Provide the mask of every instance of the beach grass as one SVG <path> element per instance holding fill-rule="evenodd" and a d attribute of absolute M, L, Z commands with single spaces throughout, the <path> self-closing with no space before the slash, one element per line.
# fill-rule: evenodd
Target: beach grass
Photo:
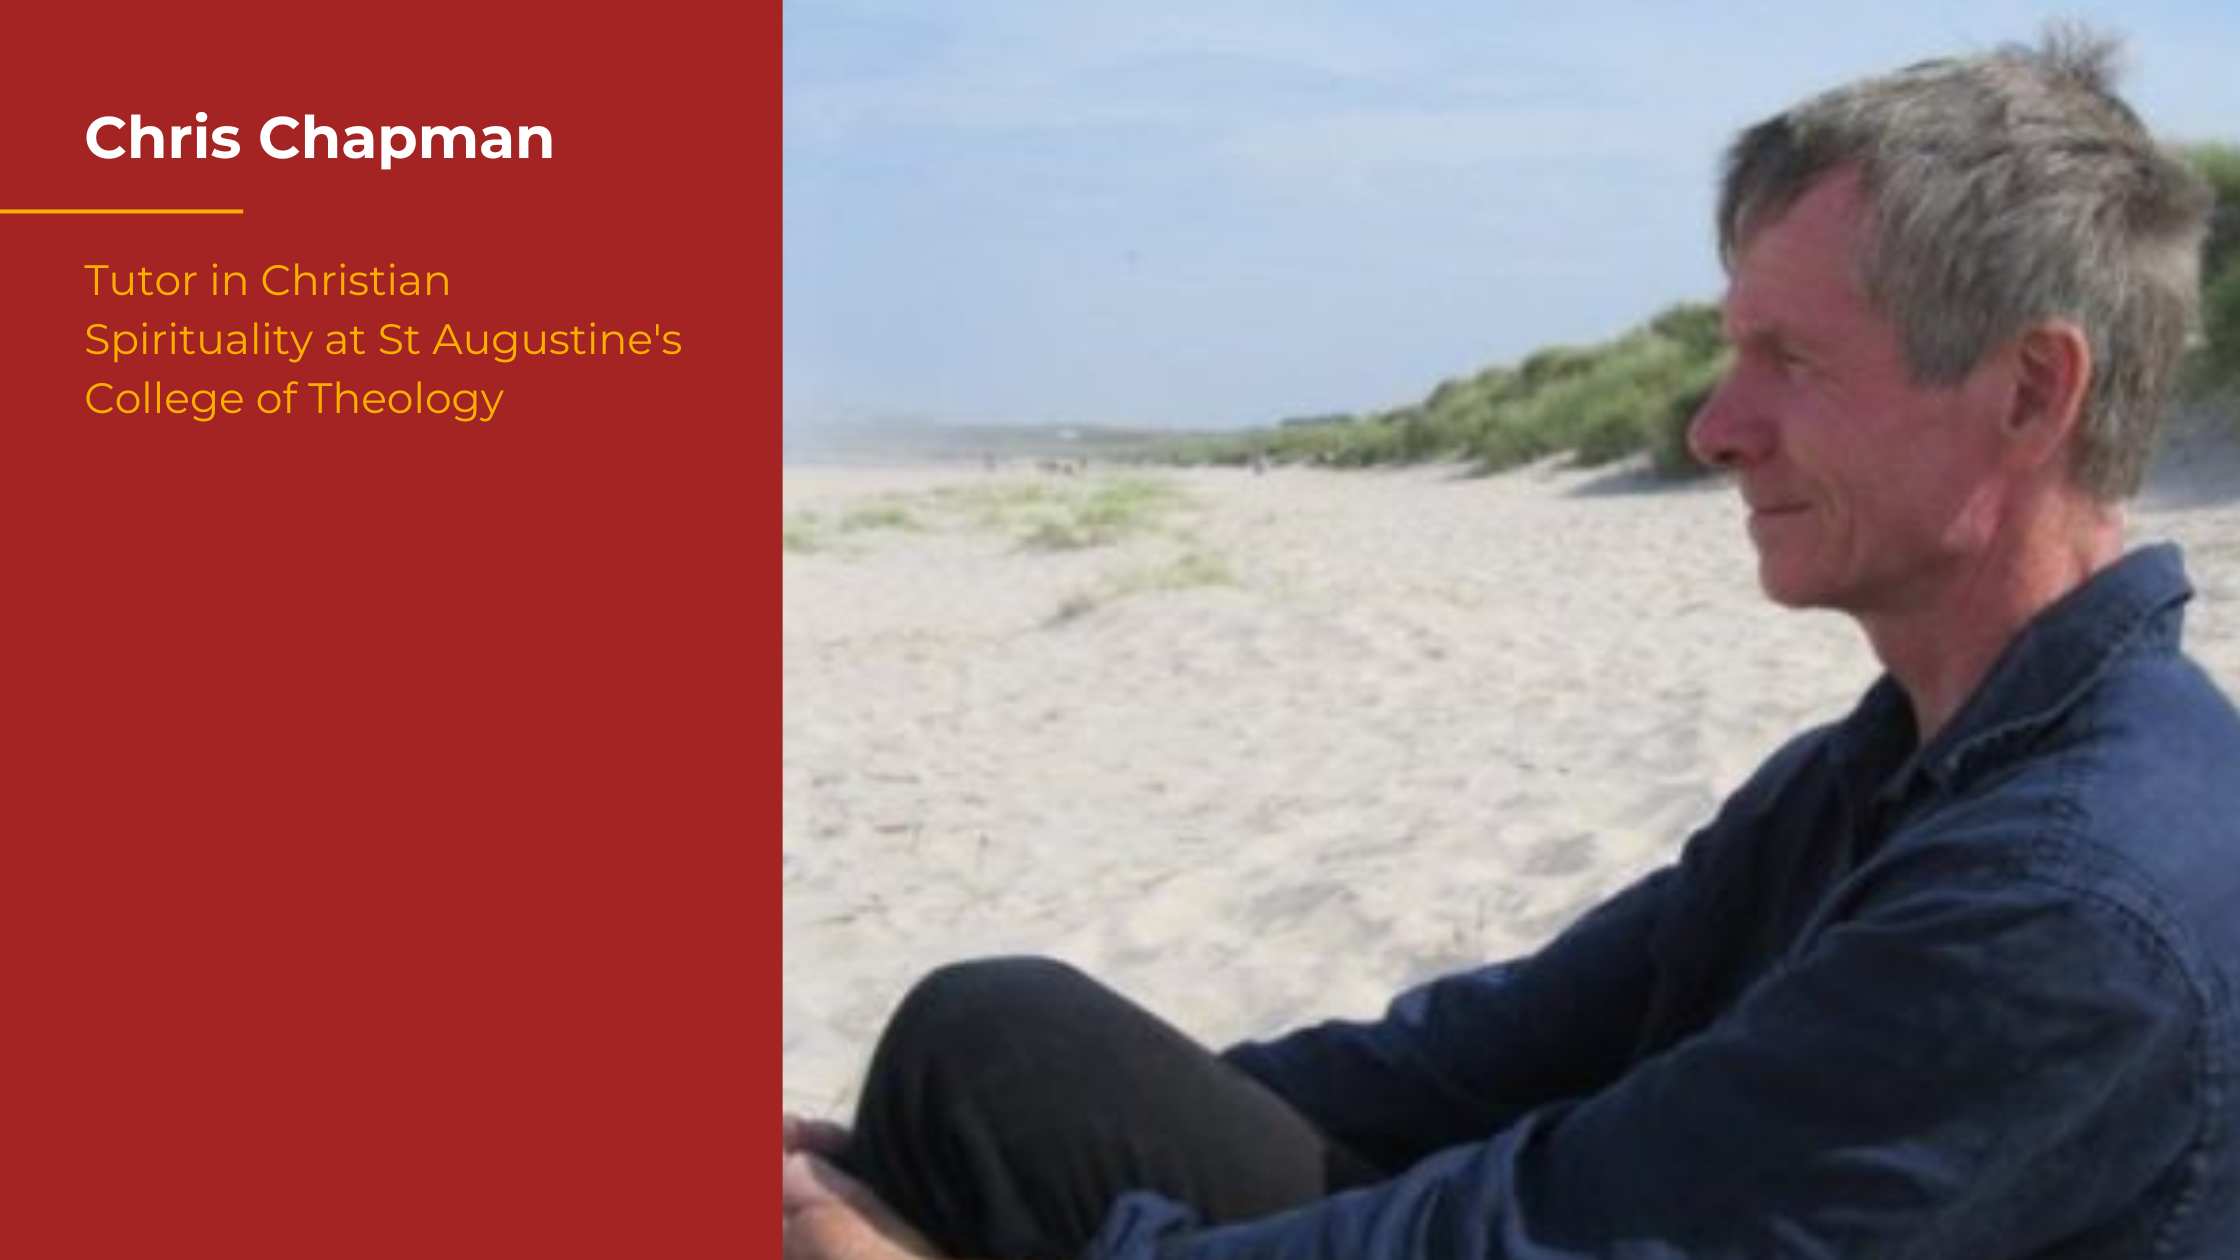
<path fill-rule="evenodd" d="M 909 504 L 893 499 L 883 499 L 849 509 L 840 519 L 838 527 L 844 533 L 857 533 L 876 530 L 888 530 L 910 532 L 922 528 L 918 517 Z"/>
<path fill-rule="evenodd" d="M 1042 511 L 1060 498 L 1062 488 L 1055 483 L 1042 481 L 1001 480 L 986 483 L 942 487 L 931 492 L 927 497 L 936 512 L 948 519 L 960 520 L 979 532 L 1012 533 L 1012 523 L 1022 515 Z"/>
<path fill-rule="evenodd" d="M 819 553 L 829 548 L 831 541 L 824 522 L 813 514 L 802 514 L 784 519 L 783 549 L 786 554 L 806 555 Z"/>
<path fill-rule="evenodd" d="M 1194 546 L 1173 559 L 1157 564 L 1127 570 L 1092 588 L 1078 592 L 1063 601 L 1052 618 L 1052 625 L 1070 622 L 1125 599 L 1139 596 L 1201 588 L 1238 586 L 1236 571 L 1226 558 L 1209 550 Z"/>
<path fill-rule="evenodd" d="M 1136 538 L 1180 532 L 1180 517 L 1193 507 L 1189 496 L 1172 478 L 1132 472 L 1032 480 L 1005 479 L 979 484 L 945 486 L 918 494 L 888 495 L 846 508 L 837 517 L 803 513 L 785 518 L 784 547 L 788 554 L 808 555 L 840 549 L 840 538 L 856 543 L 878 532 L 997 535 L 1031 551 L 1076 551 L 1113 546 Z"/>
<path fill-rule="evenodd" d="M 1172 481 L 1141 476 L 1121 476 L 1088 484 L 1084 492 L 1049 503 L 1030 520 L 1020 538 L 1025 547 L 1044 550 L 1075 550 L 1107 546 L 1160 528 L 1186 500 Z"/>

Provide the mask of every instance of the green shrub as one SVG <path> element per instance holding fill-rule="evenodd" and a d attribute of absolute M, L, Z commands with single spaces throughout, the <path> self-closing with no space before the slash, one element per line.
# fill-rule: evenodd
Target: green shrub
<path fill-rule="evenodd" d="M 1667 308 L 1652 318 L 1647 327 L 1651 333 L 1678 344 L 1691 358 L 1699 360 L 1716 357 L 1725 347 L 1721 310 L 1716 304 L 1682 303 Z"/>
<path fill-rule="evenodd" d="M 1695 416 L 1708 401 L 1727 365 L 1724 354 L 1693 366 L 1689 376 L 1659 403 L 1658 408 L 1646 418 L 1645 433 L 1651 468 L 1660 475 L 1677 478 L 1704 474 L 1711 470 L 1696 458 L 1687 440 L 1688 430 Z"/>
<path fill-rule="evenodd" d="M 1586 417 L 1572 445 L 1573 460 L 1580 466 L 1598 466 L 1627 458 L 1643 451 L 1646 433 L 1646 420 L 1655 403 L 1644 396 L 1637 396 L 1629 406 L 1599 411 Z"/>
<path fill-rule="evenodd" d="M 1539 389 L 1593 370 L 1596 354 L 1594 349 L 1561 346 L 1542 349 L 1528 357 L 1518 368 L 1518 378 L 1527 389 Z"/>
<path fill-rule="evenodd" d="M 2222 144 L 2207 144 L 2186 149 L 2186 158 L 2211 186 L 2216 200 L 2203 256 L 2203 285 L 2201 318 L 2202 346 L 2199 358 L 2210 385 L 2240 379 L 2240 148 Z"/>
<path fill-rule="evenodd" d="M 1698 470 L 1685 445 L 1685 428 L 1721 372 L 1725 354 L 1718 307 L 1700 302 L 1671 305 L 1639 327 L 1600 345 L 1551 347 L 1534 353 L 1514 367 L 1496 367 L 1441 382 L 1421 403 L 1339 422 L 1328 420 L 1243 435 L 1233 446 L 1216 448 L 1219 457 L 1240 464 L 1257 452 L 1279 462 L 1358 466 L 1463 459 L 1488 472 L 1566 453 L 1582 465 L 1602 464 L 1647 451 L 1653 467 L 1673 476 Z"/>
<path fill-rule="evenodd" d="M 2203 291 L 2201 316 L 2204 338 L 2202 360 L 2212 381 L 2240 379 L 2240 265 L 2234 265 L 2210 280 Z"/>
<path fill-rule="evenodd" d="M 2205 277 L 2221 276 L 2240 262 L 2240 147 L 2224 144 L 2205 144 L 2190 147 L 2185 152 L 2186 159 L 2211 187 L 2215 201 L 2208 238 L 2204 248 L 2203 263 Z"/>

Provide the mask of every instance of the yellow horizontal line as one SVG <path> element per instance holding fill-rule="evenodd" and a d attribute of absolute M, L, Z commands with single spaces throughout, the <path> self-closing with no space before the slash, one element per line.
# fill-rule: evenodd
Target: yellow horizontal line
<path fill-rule="evenodd" d="M 54 214 L 58 215 L 79 214 L 244 214 L 243 209 L 14 209 L 0 208 L 0 214 Z"/>

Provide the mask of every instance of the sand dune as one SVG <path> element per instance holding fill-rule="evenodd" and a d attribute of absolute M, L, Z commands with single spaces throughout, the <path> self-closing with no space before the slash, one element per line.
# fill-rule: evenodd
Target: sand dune
<path fill-rule="evenodd" d="M 1789 733 L 1844 713 L 1876 669 L 1849 621 L 1774 609 L 1759 596 L 1738 509 L 1726 487 L 1648 488 L 1635 477 L 1542 469 L 1478 480 L 1446 471 L 1156 473 L 1122 488 L 1152 505 L 1104 538 L 1050 537 L 1093 513 L 1112 478 L 956 470 L 787 470 L 784 578 L 784 1105 L 844 1113 L 876 1029 L 909 981 L 934 963 L 991 952 L 1049 952 L 1088 967 L 1215 1044 L 1330 1015 L 1368 1015 L 1405 982 L 1530 949 L 1598 898 L 1668 859 L 1725 794 Z M 2191 646 L 2231 690 L 2240 687 L 2240 526 L 2221 481 L 2192 476 L 2136 511 L 2134 535 L 2184 541 L 2202 596 L 2191 615 Z"/>

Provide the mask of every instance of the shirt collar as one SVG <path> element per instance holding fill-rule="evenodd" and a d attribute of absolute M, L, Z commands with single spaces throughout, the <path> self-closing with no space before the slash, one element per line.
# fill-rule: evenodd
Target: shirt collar
<path fill-rule="evenodd" d="M 2123 656 L 2133 651 L 2176 652 L 2180 641 L 2184 604 L 2193 594 L 2178 546 L 2166 543 L 2140 548 L 2105 569 L 2040 613 L 2004 650 L 1989 673 L 1942 731 L 1884 781 L 1879 796 L 1892 802 L 1910 795 L 1925 780 L 1927 786 L 1949 790 L 1963 775 L 2000 761 L 2002 753 L 2019 747 L 2069 709 Z M 1856 768 L 1891 763 L 1893 749 L 1908 747 L 1914 738 L 1912 709 L 1894 678 L 1880 678 L 1840 729 L 1836 755 Z"/>

